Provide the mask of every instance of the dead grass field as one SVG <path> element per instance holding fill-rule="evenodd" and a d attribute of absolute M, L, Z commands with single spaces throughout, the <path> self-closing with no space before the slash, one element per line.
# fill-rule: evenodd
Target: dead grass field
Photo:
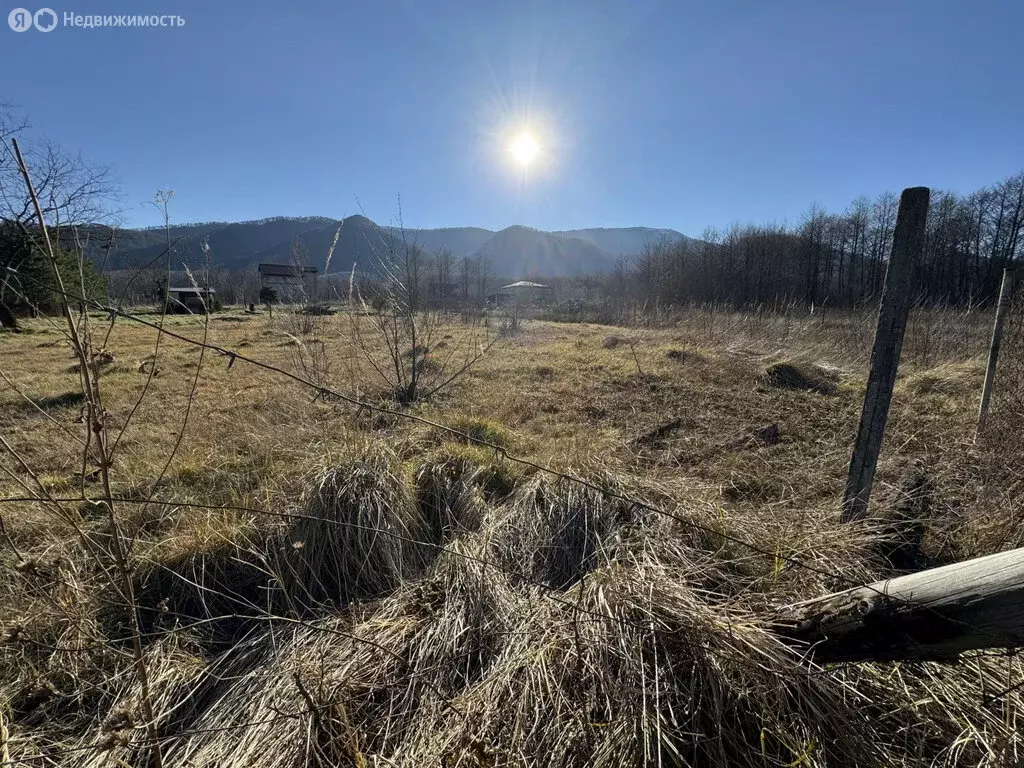
<path fill-rule="evenodd" d="M 944 672 L 932 665 L 862 665 L 779 682 L 772 676 L 801 669 L 768 634 L 762 617 L 770 608 L 889 573 L 877 532 L 904 507 L 907 477 L 925 475 L 927 518 L 922 556 L 937 564 L 1021 544 L 1021 497 L 1002 494 L 988 481 L 992 456 L 972 445 L 987 318 L 918 322 L 910 328 L 874 495 L 875 527 L 844 528 L 838 523 L 839 503 L 862 398 L 872 318 L 854 314 L 798 320 L 749 316 L 684 318 L 675 328 L 631 329 L 532 322 L 500 343 L 449 390 L 406 411 L 502 446 L 510 453 L 628 490 L 715 533 L 698 536 L 580 491 L 425 424 L 326 400 L 282 376 L 164 337 L 151 375 L 156 331 L 118 320 L 105 347 L 113 356 L 100 375 L 109 431 L 116 436 L 138 402 L 111 467 L 116 513 L 130 541 L 143 625 L 158 632 L 148 645 L 165 765 L 621 765 L 1017 765 L 1016 692 L 986 710 L 981 699 L 1021 678 L 1015 660 L 977 658 Z M 100 563 L 82 551 L 82 530 L 102 540 L 108 521 L 82 499 L 97 495 L 90 465 L 83 471 L 78 373 L 60 328 L 34 320 L 23 334 L 0 334 L 0 434 L 8 445 L 0 460 L 0 495 L 37 495 L 37 482 L 74 512 L 72 525 L 40 501 L 2 504 L 0 710 L 7 718 L 9 759 L 35 764 L 140 765 L 154 758 L 139 721 L 137 687 L 119 642 L 125 625 Z M 374 401 L 383 388 L 350 342 L 345 315 L 320 318 L 314 334 L 296 334 L 287 317 L 224 312 L 210 318 L 168 317 L 169 329 L 295 372 L 300 345 L 323 344 L 327 384 Z M 375 536 L 337 537 L 314 526 L 299 535 L 291 515 L 315 505 L 322 516 L 374 521 L 416 541 L 420 516 L 434 527 L 443 552 L 386 548 Z M 571 618 L 566 599 L 606 618 L 651 615 L 676 629 L 672 640 Z M 568 510 L 575 530 L 578 509 L 590 510 L 579 543 L 534 526 Z M 498 558 L 533 575 L 525 582 L 476 574 L 472 559 Z M 324 471 L 346 467 L 326 498 Z M 454 344 L 468 331 L 454 320 L 444 335 Z M 248 679 L 244 689 L 226 682 L 233 674 Z M 107 328 L 95 317 L 94 342 Z"/>

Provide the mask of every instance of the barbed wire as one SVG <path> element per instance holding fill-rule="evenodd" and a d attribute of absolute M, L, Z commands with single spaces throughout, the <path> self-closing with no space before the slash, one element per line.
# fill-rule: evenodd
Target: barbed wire
<path fill-rule="evenodd" d="M 425 425 L 492 451 L 502 459 L 577 485 L 636 508 L 670 519 L 682 525 L 743 547 L 754 553 L 856 588 L 870 587 L 776 550 L 771 550 L 722 530 L 679 515 L 640 499 L 618 492 L 576 475 L 558 470 L 512 453 L 505 447 L 413 413 L 368 402 L 315 382 L 285 369 L 222 346 L 190 338 L 125 310 L 66 292 L 54 291 L 62 294 L 65 300 L 73 299 L 108 315 L 112 321 L 118 317 L 155 329 L 158 333 L 227 358 L 229 368 L 239 361 L 288 378 L 332 400 L 344 402 L 361 411 L 375 412 Z M 111 502 L 121 504 L 148 504 L 243 512 L 289 519 L 308 519 L 404 538 L 394 532 L 346 521 L 231 504 L 208 504 L 151 498 L 146 500 L 112 497 Z M 590 610 L 556 595 L 550 585 L 537 581 L 501 563 L 447 547 L 437 547 L 443 552 L 501 570 L 541 589 L 542 596 L 604 621 L 610 620 L 633 626 L 646 632 L 654 631 L 653 623 L 638 624 L 615 616 Z M 84 495 L 76 498 L 53 498 L 26 496 L 0 498 L 0 503 L 71 503 L 95 501 Z M 36 756 L 13 759 L 0 766 L 22 764 L 92 749 L 103 750 L 104 745 L 89 745 Z M 183 731 L 170 736 L 160 738 L 161 742 L 188 737 L 192 731 Z M 1019 688 L 1013 685 L 1002 693 L 985 699 L 986 704 Z M 333 630 L 357 642 L 365 639 L 350 633 Z M 247 618 L 262 619 L 284 619 L 264 614 Z M 900 602 L 898 597 L 878 591 L 878 595 Z M 149 741 L 131 742 L 132 747 L 145 747 Z M 298 621 L 314 630 L 330 629 Z M 776 674 L 780 673 L 755 662 L 755 666 Z M 409 538 L 412 543 L 438 545 Z M 823 668 L 812 672 L 818 674 L 830 671 Z"/>
<path fill-rule="evenodd" d="M 288 378 L 331 400 L 344 402 L 356 408 L 356 414 L 367 411 L 419 423 L 492 451 L 504 460 L 575 484 L 616 500 L 671 519 L 680 524 L 744 547 L 759 555 L 783 561 L 792 566 L 802 568 L 821 576 L 858 587 L 865 585 L 813 566 L 791 556 L 767 549 L 729 533 L 680 516 L 649 503 L 608 489 L 582 477 L 561 471 L 512 453 L 506 447 L 411 412 L 376 404 L 314 382 L 303 376 L 237 351 L 219 345 L 197 340 L 171 330 L 136 314 L 66 291 L 62 292 L 39 281 L 39 285 L 65 298 L 81 302 L 104 314 L 129 320 L 156 330 L 160 333 L 197 348 L 204 348 L 226 358 L 229 370 L 238 361 Z"/>
<path fill-rule="evenodd" d="M 776 550 L 767 549 L 721 529 L 714 528 L 668 511 L 650 503 L 609 489 L 582 477 L 558 470 L 512 453 L 506 447 L 413 413 L 372 403 L 318 383 L 281 367 L 224 347 L 188 337 L 138 315 L 65 290 L 61 290 L 30 277 L 37 285 L 67 300 L 73 300 L 90 307 L 113 318 L 120 317 L 153 329 L 172 338 L 195 347 L 207 349 L 227 358 L 229 370 L 237 360 L 283 376 L 307 387 L 322 396 L 354 406 L 357 415 L 363 411 L 374 412 L 422 424 L 449 434 L 462 440 L 491 450 L 498 456 L 513 463 L 575 484 L 605 496 L 672 520 L 684 526 L 743 547 L 756 554 L 821 576 L 848 589 L 869 589 L 885 600 L 905 605 L 918 605 L 888 592 L 885 585 L 879 588 L 809 564 L 800 559 Z M 975 631 L 983 629 L 964 624 Z"/>

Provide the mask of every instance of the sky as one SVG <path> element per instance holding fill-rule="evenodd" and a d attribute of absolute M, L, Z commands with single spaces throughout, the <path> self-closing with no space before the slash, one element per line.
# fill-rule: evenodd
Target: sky
<path fill-rule="evenodd" d="M 411 227 L 526 225 L 542 229 L 631 226 L 668 227 L 692 235 L 736 222 L 794 222 L 813 202 L 838 211 L 859 195 L 924 185 L 967 193 L 1024 169 L 1024 103 L 1019 52 L 1024 23 L 1021 0 L 629 0 L 615 3 L 596 0 L 391 0 L 278 2 L 221 0 L 76 0 L 76 5 L 51 5 L 57 15 L 176 14 L 185 25 L 165 28 L 57 28 L 48 33 L 0 28 L 1 99 L 30 120 L 34 134 L 112 170 L 120 185 L 123 222 L 129 226 L 157 225 L 161 218 L 148 201 L 158 189 L 174 189 L 171 221 L 249 220 L 278 215 L 366 216 Z M 522 131 L 531 134 L 540 149 L 532 163 L 518 164 L 508 149 Z"/>

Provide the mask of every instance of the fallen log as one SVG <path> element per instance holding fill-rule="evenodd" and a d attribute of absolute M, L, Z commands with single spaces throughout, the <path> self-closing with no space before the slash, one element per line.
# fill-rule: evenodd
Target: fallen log
<path fill-rule="evenodd" d="M 775 629 L 779 635 L 805 651 L 817 662 L 918 660 L 951 661 L 964 651 L 992 648 L 1015 648 L 1024 646 L 1024 549 L 1018 549 L 881 581 L 792 605 L 781 610 Z"/>

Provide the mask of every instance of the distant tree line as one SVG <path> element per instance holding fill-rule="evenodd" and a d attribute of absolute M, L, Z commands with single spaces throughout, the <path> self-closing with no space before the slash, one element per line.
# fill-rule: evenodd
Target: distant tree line
<path fill-rule="evenodd" d="M 429 253 L 415 246 L 409 245 L 408 276 L 402 276 L 410 282 L 409 299 L 420 309 L 459 311 L 468 307 L 483 307 L 495 281 L 488 259 L 482 256 L 456 258 L 447 250 Z M 105 275 L 109 296 L 123 298 L 128 305 L 159 304 L 168 277 L 172 286 L 188 286 L 193 278 L 206 287 L 214 289 L 220 303 L 228 305 L 264 304 L 269 294 L 261 294 L 262 284 L 256 268 L 234 269 L 213 266 L 196 268 L 191 277 L 184 270 L 172 270 L 168 276 L 165 269 L 152 269 L 143 280 L 135 270 L 108 270 Z M 319 275 L 315 282 L 315 293 L 311 288 L 306 290 L 310 295 L 292 296 L 278 291 L 270 303 L 287 302 L 300 299 L 311 302 L 343 302 L 348 300 L 353 275 L 340 271 Z M 362 299 L 370 303 L 380 294 L 383 275 L 379 270 L 356 272 L 355 284 Z"/>
<path fill-rule="evenodd" d="M 875 303 L 882 288 L 896 220 L 897 196 L 887 192 L 872 200 L 861 196 L 840 213 L 813 206 L 794 224 L 734 225 L 725 231 L 707 229 L 700 238 L 661 242 L 634 257 L 620 259 L 612 273 L 557 280 L 537 279 L 560 288 L 554 294 L 614 309 L 613 314 L 709 303 L 735 307 L 800 304 L 850 307 Z M 188 284 L 191 277 L 167 271 L 187 260 L 169 228 L 126 232 L 102 225 L 118 196 L 108 170 L 61 151 L 59 147 L 36 138 L 22 143 L 56 252 L 62 279 L 91 296 L 122 297 L 130 304 L 156 303 L 162 286 Z M 930 304 L 960 306 L 991 302 L 997 293 L 1003 268 L 1024 260 L 1024 176 L 1024 171 L 966 196 L 933 190 L 924 253 L 915 278 L 919 300 Z M 380 283 L 401 263 L 409 301 L 419 308 L 453 310 L 483 306 L 501 279 L 485 256 L 459 258 L 445 250 L 429 253 L 403 238 L 381 240 L 381 251 L 359 262 L 359 272 L 351 275 L 343 265 L 332 265 L 333 274 L 321 276 L 314 301 L 347 300 L 352 276 L 366 301 L 379 294 Z M 52 267 L 43 253 L 35 212 L 11 150 L 10 137 L 23 134 L 27 126 L 0 103 L 0 303 L 15 311 L 51 311 L 56 304 Z M 195 271 L 225 305 L 259 303 L 261 283 L 254 267 L 227 269 L 216 264 L 217 251 L 199 243 L 206 263 Z M 109 257 L 126 233 L 147 247 L 153 256 L 135 270 L 112 271 Z M 236 231 L 234 246 L 258 250 L 266 233 Z M 298 234 L 291 260 L 305 264 L 309 253 Z M 194 224 L 184 230 L 200 233 L 211 224 Z M 294 220 L 275 218 L 260 221 L 294 224 Z M 331 220 L 309 217 L 309 223 Z"/>
<path fill-rule="evenodd" d="M 882 288 L 895 225 L 898 197 L 888 192 L 874 199 L 858 198 L 844 212 L 834 213 L 813 205 L 796 224 L 735 225 L 726 231 L 706 230 L 701 239 L 659 243 L 632 260 L 621 260 L 612 275 L 575 281 L 581 293 L 600 294 L 606 299 L 655 302 L 668 307 L 702 302 L 740 306 L 775 304 L 854 306 L 875 302 Z M 925 303 L 960 306 L 991 301 L 998 291 L 1003 268 L 1024 259 L 1024 171 L 967 196 L 933 190 L 923 259 L 916 274 L 917 298 Z"/>

